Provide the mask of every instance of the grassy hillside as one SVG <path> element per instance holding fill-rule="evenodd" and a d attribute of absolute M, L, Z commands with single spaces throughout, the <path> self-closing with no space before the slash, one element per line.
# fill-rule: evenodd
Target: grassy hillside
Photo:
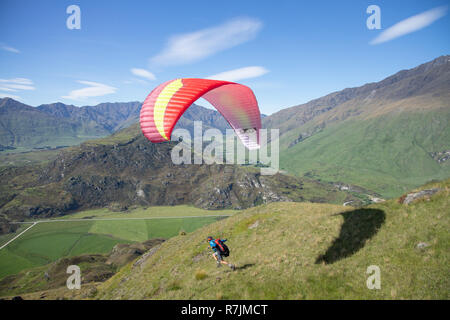
<path fill-rule="evenodd" d="M 421 185 L 433 179 L 441 180 L 450 177 L 449 165 L 450 141 L 450 56 L 443 56 L 412 69 L 401 71 L 381 81 L 339 91 L 311 101 L 305 104 L 281 110 L 263 120 L 263 125 L 268 128 L 280 128 L 280 166 L 292 174 L 317 178 L 331 182 L 338 182 L 357 185 L 378 193 L 387 198 L 398 196 L 404 191 Z"/>
<path fill-rule="evenodd" d="M 175 207 L 149 208 L 145 209 L 139 208 L 126 213 L 111 212 L 107 209 L 93 210 L 78 213 L 70 217 L 65 217 L 64 221 L 40 222 L 6 247 L 0 250 L 0 279 L 7 275 L 16 273 L 22 270 L 44 265 L 64 257 L 70 257 L 85 254 L 101 254 L 109 252 L 118 243 L 142 242 L 149 239 L 160 238 L 166 239 L 177 235 L 180 231 L 191 232 L 205 225 L 223 218 L 210 215 L 232 214 L 233 210 L 215 211 L 210 211 L 185 206 Z M 4 244 L 14 236 L 20 233 L 26 227 L 22 227 L 13 234 L 8 234 L 0 236 L 0 245 Z M 105 219 L 120 218 L 124 220 L 89 220 L 89 218 L 98 218 Z M 158 217 L 167 217 L 160 219 L 152 219 L 144 220 L 140 218 L 155 218 Z M 87 219 L 84 221 L 69 221 L 73 219 Z M 185 216 L 196 216 L 189 218 L 182 218 Z"/>
<path fill-rule="evenodd" d="M 109 253 L 105 254 L 84 254 L 76 256 L 64 257 L 46 265 L 36 267 L 22 271 L 17 274 L 7 276 L 0 279 L 0 296 L 16 296 L 20 294 L 50 290 L 63 287 L 66 288 L 67 275 L 67 268 L 72 265 L 76 265 L 80 267 L 82 275 L 83 289 L 93 283 L 104 281 L 113 275 L 122 266 L 132 261 L 143 254 L 147 251 L 163 242 L 163 239 L 154 239 L 139 243 L 122 243 L 115 245 Z M 45 293 L 40 293 L 39 299 L 46 297 Z"/>
<path fill-rule="evenodd" d="M 162 244 L 160 249 L 139 266 L 128 265 L 106 282 L 100 285 L 94 299 L 390 299 L 448 299 L 450 285 L 449 254 L 450 250 L 449 219 L 450 180 L 426 186 L 442 188 L 430 198 L 420 199 L 408 205 L 402 204 L 396 199 L 358 209 L 334 205 L 305 203 L 273 203 L 248 209 L 227 219 L 204 227 L 188 235 L 174 237 Z M 238 265 L 234 272 L 225 267 L 217 268 L 210 255 L 210 250 L 205 240 L 208 235 L 226 237 L 232 252 L 228 260 Z M 378 265 L 381 271 L 381 290 L 369 290 L 366 285 L 367 278 L 366 269 L 371 265 Z M 426 243 L 423 248 L 417 245 L 422 242 Z"/>
<path fill-rule="evenodd" d="M 432 157 L 432 153 L 450 149 L 450 107 L 425 113 L 417 112 L 406 112 L 373 118 L 365 120 L 351 120 L 330 126 L 281 153 L 281 168 L 291 173 L 335 182 L 340 181 L 358 185 L 375 191 L 385 197 L 393 197 L 401 195 L 405 191 L 423 184 L 432 179 L 440 179 L 450 177 L 450 163 L 446 162 L 440 163 Z"/>
<path fill-rule="evenodd" d="M 0 167 L 18 166 L 17 167 L 28 165 L 42 165 L 55 160 L 61 152 L 69 152 L 79 150 L 79 146 L 73 146 L 64 148 L 45 150 L 35 150 L 29 151 L 29 148 L 19 147 L 13 150 L 7 150 L 0 152 Z M 140 131 L 139 124 L 135 123 L 128 127 L 120 130 L 112 134 L 105 137 L 84 141 L 83 145 L 95 146 L 102 145 L 109 145 L 125 143 L 134 138 Z"/>

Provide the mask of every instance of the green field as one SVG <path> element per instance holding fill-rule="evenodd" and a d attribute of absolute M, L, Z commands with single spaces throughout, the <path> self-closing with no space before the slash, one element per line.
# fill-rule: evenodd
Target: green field
<path fill-rule="evenodd" d="M 31 151 L 28 149 L 19 147 L 15 150 L 11 151 L 6 151 L 0 152 L 0 167 L 16 166 L 33 165 L 48 162 L 54 160 L 61 151 L 61 149 L 43 150 L 37 151 L 35 150 Z"/>
<path fill-rule="evenodd" d="M 136 209 L 128 213 L 120 213 L 112 212 L 106 209 L 90 210 L 65 217 L 65 221 L 56 221 L 40 222 L 6 247 L 0 250 L 0 278 L 10 274 L 15 274 L 22 270 L 47 264 L 62 257 L 75 256 L 83 254 L 108 253 L 118 243 L 140 242 L 154 238 L 168 238 L 178 235 L 180 231 L 191 232 L 203 226 L 224 218 L 210 215 L 221 215 L 235 213 L 231 210 L 217 211 L 209 211 L 186 206 Z M 3 244 L 30 225 L 26 224 L 20 228 L 18 232 L 0 237 L 0 243 Z M 87 219 L 80 221 L 72 220 L 93 216 L 104 219 L 117 218 L 122 220 L 91 220 Z"/>

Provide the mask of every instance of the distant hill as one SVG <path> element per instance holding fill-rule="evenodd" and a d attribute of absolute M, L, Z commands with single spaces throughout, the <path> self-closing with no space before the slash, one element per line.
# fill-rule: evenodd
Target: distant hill
<path fill-rule="evenodd" d="M 112 103 L 102 103 L 95 106 L 78 107 L 61 103 L 46 104 L 34 107 L 23 104 L 10 98 L 2 98 L 0 102 L 0 151 L 10 151 L 16 148 L 34 149 L 51 148 L 75 145 L 87 140 L 104 137 L 138 122 L 140 110 L 142 103 L 138 102 Z M 216 111 L 193 104 L 185 113 L 175 128 L 185 128 L 193 132 L 194 121 L 202 121 L 205 130 L 212 127 L 224 131 L 230 127 L 224 118 Z"/>
<path fill-rule="evenodd" d="M 293 174 L 329 181 L 355 184 L 375 191 L 386 197 L 397 196 L 403 192 L 433 179 L 442 179 L 450 176 L 450 116 L 450 56 L 444 56 L 409 70 L 403 70 L 379 82 L 366 84 L 360 87 L 345 89 L 311 101 L 305 104 L 285 109 L 263 119 L 263 127 L 280 129 L 281 167 Z"/>
<path fill-rule="evenodd" d="M 128 126 L 138 121 L 141 104 L 140 102 L 134 101 L 135 102 L 117 103 L 102 103 L 95 106 L 90 106 L 78 107 L 71 105 L 66 105 L 61 103 L 47 104 L 38 106 L 37 109 L 48 114 L 61 119 L 67 119 L 72 121 L 75 123 L 80 123 L 87 128 L 91 126 L 99 126 L 101 130 L 109 134 Z"/>
<path fill-rule="evenodd" d="M 73 144 L 78 140 L 77 136 L 79 131 L 78 125 L 71 121 L 58 118 L 47 114 L 35 108 L 21 103 L 9 98 L 4 98 L 0 100 L 0 144 L 6 147 L 41 147 L 47 145 L 66 145 Z"/>
<path fill-rule="evenodd" d="M 86 140 L 106 136 L 135 122 L 139 114 L 140 102 L 118 103 L 105 103 L 94 106 L 79 107 L 57 103 L 32 107 L 21 103 L 10 98 L 2 98 L 0 102 L 0 144 L 4 146 L 24 148 L 36 148 L 64 146 L 74 145 Z"/>

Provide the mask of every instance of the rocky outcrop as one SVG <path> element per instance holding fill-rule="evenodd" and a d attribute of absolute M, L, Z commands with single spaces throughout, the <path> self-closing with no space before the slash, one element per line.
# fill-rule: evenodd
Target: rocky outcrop
<path fill-rule="evenodd" d="M 153 247 L 149 250 L 140 258 L 135 262 L 133 263 L 133 267 L 142 267 L 147 260 L 154 254 L 155 254 L 157 250 L 161 247 L 161 244 L 160 244 Z"/>
<path fill-rule="evenodd" d="M 407 194 L 402 203 L 407 205 L 414 201 L 422 198 L 429 197 L 434 194 L 441 190 L 438 188 L 434 188 L 432 189 L 428 189 L 417 192 Z"/>
<path fill-rule="evenodd" d="M 434 152 L 430 153 L 430 156 L 436 161 L 440 164 L 445 162 L 449 160 L 450 160 L 450 150 L 446 150 L 444 151 L 438 152 Z"/>
<path fill-rule="evenodd" d="M 162 242 L 166 241 L 163 239 L 151 239 L 141 243 L 123 244 L 118 244 L 114 246 L 107 259 L 106 264 L 115 266 L 116 267 L 121 267 L 137 258 L 138 257 L 143 255 L 145 256 L 149 250 L 155 247 L 159 247 Z"/>

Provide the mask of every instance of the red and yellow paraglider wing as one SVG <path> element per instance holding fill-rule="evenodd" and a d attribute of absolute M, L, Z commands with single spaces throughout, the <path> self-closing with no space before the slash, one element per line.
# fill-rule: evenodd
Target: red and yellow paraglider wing
<path fill-rule="evenodd" d="M 203 96 L 207 100 L 222 114 L 236 132 L 246 147 L 252 149 L 259 147 L 259 136 L 258 131 L 261 127 L 261 123 L 260 114 L 256 99 L 252 91 L 248 87 L 231 82 L 205 79 L 176 79 L 164 83 L 153 90 L 145 100 L 141 110 L 140 119 L 141 128 L 144 135 L 152 142 L 161 142 L 170 140 L 171 133 L 175 125 L 187 108 L 199 98 Z M 256 138 L 250 139 L 246 131 L 254 129 Z"/>
<path fill-rule="evenodd" d="M 145 137 L 146 137 L 151 141 L 156 143 L 159 142 L 167 141 L 158 129 L 154 117 L 154 108 L 157 100 L 159 96 L 165 87 L 173 81 L 169 81 L 160 85 L 153 90 L 148 96 L 144 102 L 141 109 L 140 116 L 140 123 L 141 129 Z"/>
<path fill-rule="evenodd" d="M 252 91 L 247 87 L 243 85 L 233 83 L 229 83 L 212 90 L 203 95 L 203 98 L 213 105 L 224 117 L 235 131 L 242 142 L 248 149 L 254 149 L 259 148 L 259 129 L 261 129 L 261 117 L 256 98 Z"/>

